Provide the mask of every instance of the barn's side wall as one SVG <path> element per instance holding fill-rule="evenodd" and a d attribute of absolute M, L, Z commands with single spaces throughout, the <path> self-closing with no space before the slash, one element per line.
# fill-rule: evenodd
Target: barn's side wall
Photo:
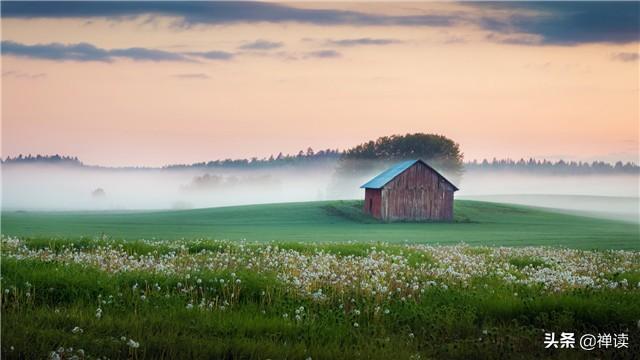
<path fill-rule="evenodd" d="M 365 189 L 365 200 L 363 209 L 365 213 L 369 214 L 376 218 L 381 219 L 381 189 Z"/>
<path fill-rule="evenodd" d="M 391 181 L 382 189 L 381 204 L 381 218 L 388 221 L 401 220 L 453 220 L 453 188 L 433 171 L 422 163 L 417 163 Z"/>

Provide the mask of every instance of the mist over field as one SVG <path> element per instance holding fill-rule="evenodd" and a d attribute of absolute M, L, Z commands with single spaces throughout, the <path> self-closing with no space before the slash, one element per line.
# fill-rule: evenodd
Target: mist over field
<path fill-rule="evenodd" d="M 25 165 L 4 165 L 2 171 L 3 209 L 10 210 L 130 210 L 153 209 L 183 209 L 260 203 L 304 201 L 325 199 L 326 185 L 330 182 L 331 172 L 327 169 L 315 169 L 302 172 L 282 169 L 258 170 L 181 169 L 177 170 L 155 169 L 99 169 L 80 167 Z M 103 195 L 94 195 L 95 189 L 103 189 Z"/>
<path fill-rule="evenodd" d="M 493 172 L 479 171 L 466 173 L 461 188 L 456 197 L 464 199 L 516 204 L 564 210 L 580 215 L 594 216 L 611 219 L 636 222 L 640 221 L 640 200 L 639 196 L 640 176 L 632 174 L 576 175 L 537 175 L 508 172 Z"/>
<path fill-rule="evenodd" d="M 335 162 L 319 165 L 294 167 L 288 166 L 260 169 L 188 168 L 184 169 L 121 169 L 39 164 L 3 164 L 2 169 L 2 208 L 9 211 L 64 210 L 116 210 L 185 209 L 250 204 L 363 198 L 365 192 L 358 187 L 377 172 L 362 173 L 348 178 L 335 176 Z M 502 202 L 562 209 L 599 216 L 637 221 L 639 204 L 638 184 L 639 176 L 635 174 L 579 175 L 539 175 L 519 172 L 474 170 L 465 172 L 456 182 L 460 188 L 457 198 Z"/>

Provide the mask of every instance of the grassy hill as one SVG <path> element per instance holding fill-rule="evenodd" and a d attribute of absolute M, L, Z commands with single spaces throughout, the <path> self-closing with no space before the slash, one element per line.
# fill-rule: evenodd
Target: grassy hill
<path fill-rule="evenodd" d="M 381 223 L 363 215 L 360 210 L 362 201 L 334 201 L 241 206 L 175 211 L 131 212 L 2 212 L 2 234 L 25 237 L 94 237 L 104 234 L 114 238 L 131 239 L 152 238 L 161 239 L 202 238 L 259 241 L 371 241 L 432 243 L 447 244 L 463 242 L 476 245 L 497 245 L 512 246 L 539 245 L 594 249 L 640 249 L 640 232 L 637 224 L 633 224 L 558 213 L 522 206 L 460 200 L 455 203 L 456 220 L 452 223 Z"/>

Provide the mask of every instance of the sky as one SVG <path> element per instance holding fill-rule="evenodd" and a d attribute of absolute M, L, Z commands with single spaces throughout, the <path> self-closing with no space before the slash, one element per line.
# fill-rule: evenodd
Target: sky
<path fill-rule="evenodd" d="M 154 166 L 229 158 L 262 157 L 304 149 L 347 148 L 381 136 L 419 132 L 443 134 L 459 143 L 467 160 L 498 157 L 639 162 L 639 86 L 640 2 L 611 3 L 587 2 L 413 3 L 389 3 L 117 2 L 2 2 L 2 157 L 24 154 L 60 154 L 78 156 L 84 163 L 114 166 Z"/>

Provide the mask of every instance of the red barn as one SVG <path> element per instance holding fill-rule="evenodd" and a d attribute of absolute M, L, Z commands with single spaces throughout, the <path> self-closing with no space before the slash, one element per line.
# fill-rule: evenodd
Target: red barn
<path fill-rule="evenodd" d="M 454 192 L 459 189 L 452 183 L 425 162 L 421 160 L 408 160 L 400 163 L 383 172 L 362 186 L 365 190 L 364 212 L 376 218 L 387 221 L 402 220 L 453 220 L 453 204 Z"/>

